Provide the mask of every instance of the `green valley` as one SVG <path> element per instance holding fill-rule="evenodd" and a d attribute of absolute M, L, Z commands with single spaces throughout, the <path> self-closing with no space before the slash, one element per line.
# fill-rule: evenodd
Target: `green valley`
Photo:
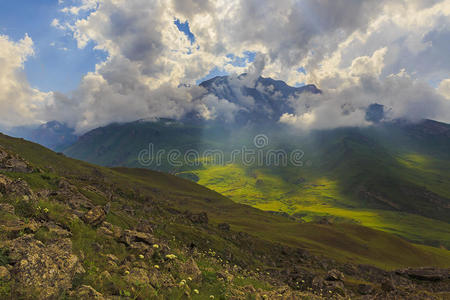
<path fill-rule="evenodd" d="M 241 128 L 223 127 L 212 124 L 192 124 L 162 120 L 158 122 L 139 122 L 112 125 L 95 130 L 81 138 L 79 142 L 64 151 L 73 157 L 108 166 L 144 167 L 170 172 L 194 181 L 229 197 L 236 202 L 253 206 L 265 210 L 288 214 L 301 221 L 307 222 L 325 219 L 335 223 L 355 223 L 392 233 L 417 243 L 439 247 L 450 248 L 450 226 L 448 222 L 450 195 L 450 170 L 449 157 L 450 141 L 448 137 L 449 125 L 432 121 L 425 121 L 419 124 L 386 124 L 364 128 L 346 128 L 299 133 L 282 126 L 275 129 L 263 126 L 250 126 Z M 195 165 L 185 163 L 177 166 L 168 164 L 144 166 L 138 162 L 139 152 L 151 143 L 158 149 L 176 149 L 183 153 L 192 149 L 200 153 L 207 148 L 223 151 L 226 163 L 232 150 L 244 147 L 256 149 L 253 143 L 254 136 L 264 132 L 270 144 L 261 150 L 281 149 L 288 152 L 298 148 L 304 153 L 301 166 L 247 165 L 239 158 L 229 164 L 209 162 L 207 157 L 200 157 Z"/>

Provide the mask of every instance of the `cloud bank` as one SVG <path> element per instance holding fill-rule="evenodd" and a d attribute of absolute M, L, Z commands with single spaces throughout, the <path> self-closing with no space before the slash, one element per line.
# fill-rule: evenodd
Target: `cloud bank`
<path fill-rule="evenodd" d="M 280 121 L 304 128 L 330 128 L 340 126 L 366 126 L 365 110 L 372 102 L 386 105 L 388 118 L 404 117 L 413 120 L 429 118 L 450 122 L 450 59 L 450 0 L 337 0 L 333 1 L 301 0 L 264 1 L 260 0 L 170 0 L 79 0 L 61 4 L 63 15 L 52 22 L 53 26 L 73 36 L 79 47 L 94 47 L 107 53 L 107 59 L 96 65 L 95 71 L 84 76 L 79 87 L 69 95 L 57 93 L 43 93 L 30 87 L 23 75 L 23 63 L 33 53 L 31 37 L 15 42 L 4 36 L 0 37 L 0 59 L 4 60 L 6 68 L 0 69 L 0 103 L 3 124 L 14 125 L 50 120 L 65 122 L 82 132 L 114 121 L 125 122 L 142 118 L 165 117 L 178 118 L 194 110 L 208 120 L 221 116 L 231 120 L 236 112 L 242 109 L 251 109 L 251 98 L 237 104 L 208 94 L 194 83 L 216 67 L 236 76 L 249 71 L 246 81 L 232 80 L 238 91 L 240 86 L 248 86 L 260 75 L 283 80 L 292 85 L 299 83 L 314 83 L 324 92 L 319 95 L 304 94 L 288 100 L 296 113 L 284 115 Z M 193 43 L 174 23 L 175 18 L 187 22 L 196 39 Z M 258 53 L 254 63 L 233 64 L 233 57 L 244 57 L 247 52 Z"/>
<path fill-rule="evenodd" d="M 24 64 L 28 57 L 34 55 L 33 42 L 31 38 L 27 35 L 18 42 L 11 41 L 8 36 L 0 35 L 0 115 L 1 123 L 5 126 L 11 126 L 28 124 L 30 121 L 34 121 L 42 117 L 41 113 L 45 110 L 45 105 L 52 96 L 52 93 L 44 93 L 31 87 L 26 78 L 24 71 Z"/>

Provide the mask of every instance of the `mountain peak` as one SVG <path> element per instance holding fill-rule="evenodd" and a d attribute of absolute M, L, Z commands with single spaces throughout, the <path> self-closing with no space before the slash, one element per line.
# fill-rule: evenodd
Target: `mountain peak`
<path fill-rule="evenodd" d="M 290 104 L 291 99 L 297 97 L 303 93 L 310 93 L 317 94 L 322 92 L 314 85 L 307 85 L 300 87 L 294 87 L 290 86 L 281 80 L 276 80 L 259 76 L 255 81 L 246 81 L 248 74 L 244 73 L 236 77 L 234 76 L 217 76 L 211 79 L 204 81 L 200 85 L 210 93 L 221 99 L 225 99 L 239 107 L 239 111 L 234 119 L 239 123 L 267 121 L 278 122 L 281 116 L 286 113 L 294 113 L 292 106 Z"/>

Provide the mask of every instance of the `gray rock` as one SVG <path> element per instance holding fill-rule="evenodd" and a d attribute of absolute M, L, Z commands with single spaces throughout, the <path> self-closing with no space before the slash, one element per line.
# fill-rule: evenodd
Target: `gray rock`
<path fill-rule="evenodd" d="M 181 265 L 181 273 L 187 277 L 191 277 L 194 281 L 196 280 L 200 280 L 202 275 L 202 273 L 194 259 L 191 256 L 186 262 Z"/>
<path fill-rule="evenodd" d="M 37 295 L 39 299 L 54 299 L 63 292 L 71 288 L 73 279 L 76 274 L 83 273 L 84 271 L 77 256 L 73 255 L 72 250 L 72 244 L 70 239 L 64 239 L 58 240 L 49 245 L 45 245 L 41 242 L 37 240 L 31 235 L 26 235 L 9 242 L 10 253 L 9 256 L 13 263 L 12 277 L 16 286 L 16 290 L 26 298 Z"/>
<path fill-rule="evenodd" d="M 4 149 L 0 147 L 0 171 L 14 172 L 23 173 L 29 173 L 33 172 L 33 169 L 28 162 L 21 158 L 17 155 L 13 155 L 9 153 Z"/>
<path fill-rule="evenodd" d="M 409 268 L 395 271 L 399 275 L 401 275 L 413 279 L 425 281 L 441 281 L 450 278 L 450 269 L 441 269 L 429 267 L 430 268 Z"/>
<path fill-rule="evenodd" d="M 130 230 L 124 230 L 121 239 L 122 243 L 123 242 L 129 246 L 132 246 L 132 244 L 138 242 L 143 243 L 148 245 L 152 245 L 157 242 L 156 241 L 153 235 L 149 233 L 142 232 Z"/>
<path fill-rule="evenodd" d="M 327 274 L 326 279 L 328 281 L 343 281 L 344 279 L 345 278 L 343 273 L 335 269 L 331 269 Z"/>
<path fill-rule="evenodd" d="M 4 266 L 0 266 L 0 280 L 4 281 L 8 281 L 12 278 L 11 277 L 9 270 Z"/>
<path fill-rule="evenodd" d="M 78 299 L 90 299 L 103 300 L 105 299 L 101 293 L 100 293 L 90 286 L 86 285 L 83 285 L 76 290 L 76 291 L 71 293 L 71 296 L 75 297 Z"/>
<path fill-rule="evenodd" d="M 101 224 L 106 218 L 106 214 L 102 206 L 96 206 L 83 215 L 83 220 L 88 224 L 93 226 L 97 226 Z"/>

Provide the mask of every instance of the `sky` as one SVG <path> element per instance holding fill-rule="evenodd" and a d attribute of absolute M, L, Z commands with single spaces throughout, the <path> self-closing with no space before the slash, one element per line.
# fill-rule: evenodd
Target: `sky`
<path fill-rule="evenodd" d="M 78 49 L 76 42 L 71 36 L 50 25 L 54 17 L 61 16 L 60 10 L 61 8 L 57 1 L 47 0 L 42 1 L 28 0 L 5 1 L 0 2 L 0 34 L 8 36 L 11 40 L 16 41 L 22 39 L 26 33 L 33 39 L 35 55 L 29 58 L 25 63 L 25 71 L 31 86 L 46 92 L 53 91 L 68 92 L 77 88 L 81 79 L 87 72 L 94 71 L 96 63 L 104 60 L 106 56 L 104 52 L 100 51 L 94 51 L 91 46 L 83 49 Z"/>
<path fill-rule="evenodd" d="M 300 128 L 332 128 L 342 126 L 368 126 L 364 116 L 365 109 L 374 102 L 385 105 L 391 117 L 413 119 L 430 118 L 450 123 L 450 0 L 278 0 L 215 0 L 22 0 L 8 1 L 2 0 L 0 6 L 0 126 L 7 127 L 35 124 L 55 120 L 66 123 L 80 133 L 113 122 L 125 122 L 143 118 L 165 117 L 178 118 L 193 110 L 204 116 L 230 115 L 242 108 L 211 95 L 196 84 L 218 75 L 230 75 L 236 89 L 246 86 L 256 87 L 255 77 L 262 76 L 282 80 L 293 86 L 313 83 L 323 91 L 321 95 L 303 94 L 288 100 L 296 113 L 283 115 L 279 121 Z M 237 75 L 249 73 L 249 78 L 242 80 Z"/>

